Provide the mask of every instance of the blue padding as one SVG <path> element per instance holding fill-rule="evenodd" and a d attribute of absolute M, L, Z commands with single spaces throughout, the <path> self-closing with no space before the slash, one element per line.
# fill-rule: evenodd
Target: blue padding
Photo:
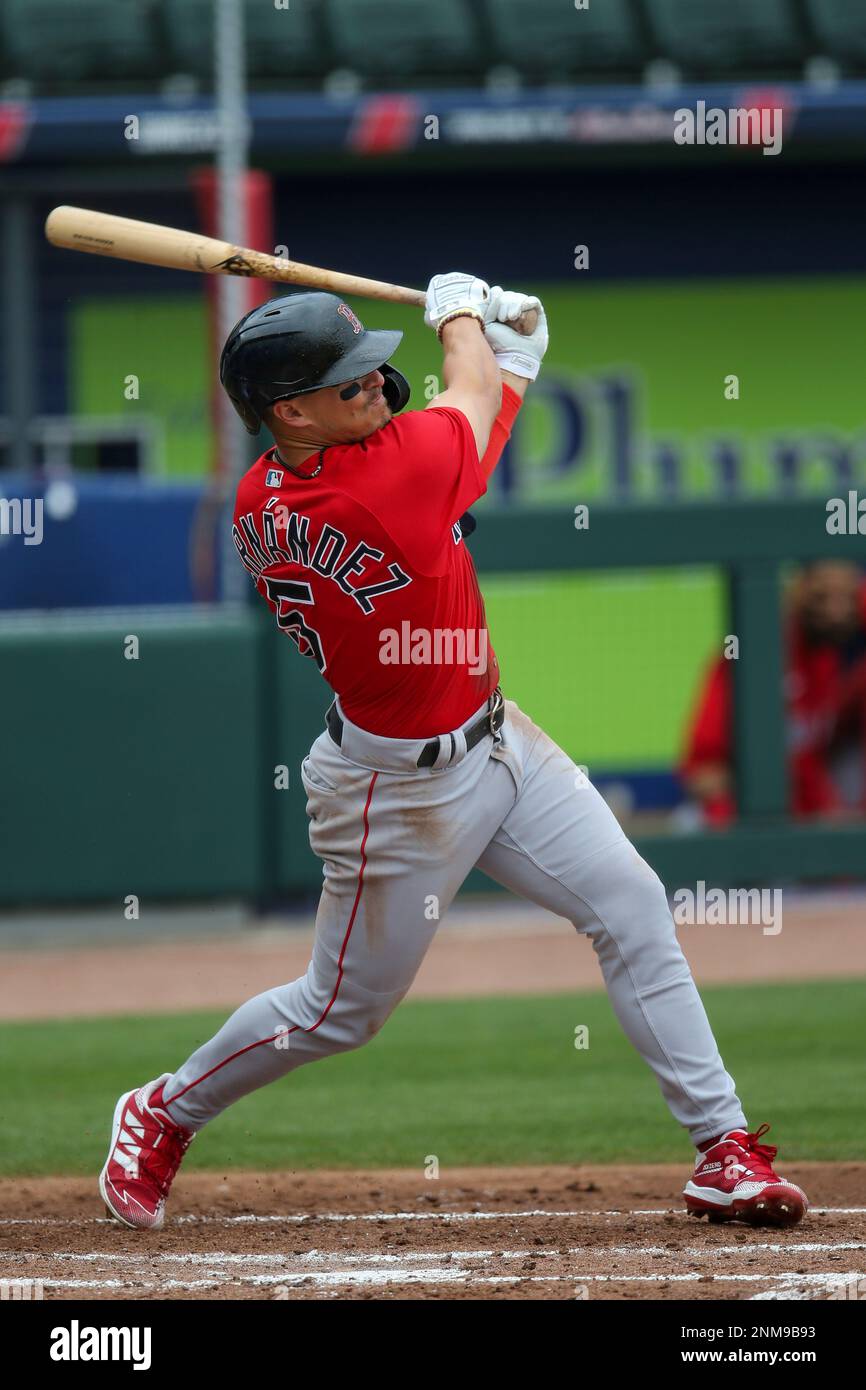
<path fill-rule="evenodd" d="M 627 789 L 632 811 L 671 809 L 681 804 L 684 798 L 681 782 L 675 773 L 665 770 L 630 770 L 618 772 L 590 769 L 590 776 L 594 785 L 604 794 L 613 786 L 621 786 Z"/>
<path fill-rule="evenodd" d="M 26 544 L 22 534 L 0 534 L 0 610 L 35 608 L 41 609 L 187 603 L 194 601 L 189 555 L 192 524 L 202 492 L 201 485 L 152 485 L 129 479 L 72 480 L 74 508 L 68 516 L 70 496 L 66 482 L 51 484 L 0 474 L 0 499 L 43 499 L 43 536 L 40 544 Z M 10 528 L 8 508 L 0 514 L 0 527 Z"/>

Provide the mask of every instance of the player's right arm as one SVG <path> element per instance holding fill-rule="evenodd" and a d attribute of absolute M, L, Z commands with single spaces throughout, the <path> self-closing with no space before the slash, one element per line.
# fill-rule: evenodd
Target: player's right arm
<path fill-rule="evenodd" d="M 494 354 L 484 335 L 484 321 L 490 298 L 489 288 L 484 281 L 458 272 L 433 276 L 428 288 L 425 322 L 436 330 L 444 349 L 442 372 L 445 389 L 430 402 L 427 408 L 447 408 L 459 410 L 466 418 L 474 436 L 479 460 L 486 451 L 492 426 L 501 407 L 501 378 Z"/>
<path fill-rule="evenodd" d="M 482 323 L 472 317 L 455 319 L 445 324 L 442 331 L 442 341 L 444 352 L 442 373 L 445 389 L 429 403 L 428 408 L 451 408 L 459 410 L 466 416 L 474 435 L 479 458 L 484 456 L 490 436 L 490 431 L 501 407 L 501 378 L 494 354 L 484 335 Z"/>

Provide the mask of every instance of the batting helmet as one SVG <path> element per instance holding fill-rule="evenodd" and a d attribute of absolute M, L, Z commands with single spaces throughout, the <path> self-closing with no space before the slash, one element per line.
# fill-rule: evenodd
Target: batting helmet
<path fill-rule="evenodd" d="M 334 294 L 307 290 L 271 300 L 247 313 L 232 330 L 221 353 L 220 380 L 249 433 L 258 434 L 265 412 L 274 403 L 345 382 L 351 384 L 377 368 L 386 377 L 382 392 L 395 414 L 408 402 L 410 390 L 407 379 L 387 362 L 403 338 L 399 330 L 366 330 L 351 309 Z M 343 396 L 349 400 L 361 387 L 349 385 Z"/>

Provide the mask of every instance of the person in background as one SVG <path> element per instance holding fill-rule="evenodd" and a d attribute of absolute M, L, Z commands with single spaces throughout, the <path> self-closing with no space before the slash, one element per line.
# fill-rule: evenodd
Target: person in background
<path fill-rule="evenodd" d="M 806 566 L 797 576 L 788 595 L 785 637 L 785 713 L 791 813 L 797 817 L 853 818 L 866 813 L 866 579 L 854 563 L 821 561 Z M 700 809 L 704 824 L 717 827 L 729 824 L 736 815 L 735 774 L 733 763 L 733 662 L 721 656 L 707 672 L 687 737 L 685 756 L 678 771 L 688 795 Z"/>

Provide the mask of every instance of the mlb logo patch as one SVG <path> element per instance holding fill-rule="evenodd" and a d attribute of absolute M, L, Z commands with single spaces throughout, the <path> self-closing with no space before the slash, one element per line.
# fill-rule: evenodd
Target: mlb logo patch
<path fill-rule="evenodd" d="M 282 471 L 273 468 L 268 470 L 265 484 L 267 488 L 275 488 L 280 486 L 284 475 Z"/>

